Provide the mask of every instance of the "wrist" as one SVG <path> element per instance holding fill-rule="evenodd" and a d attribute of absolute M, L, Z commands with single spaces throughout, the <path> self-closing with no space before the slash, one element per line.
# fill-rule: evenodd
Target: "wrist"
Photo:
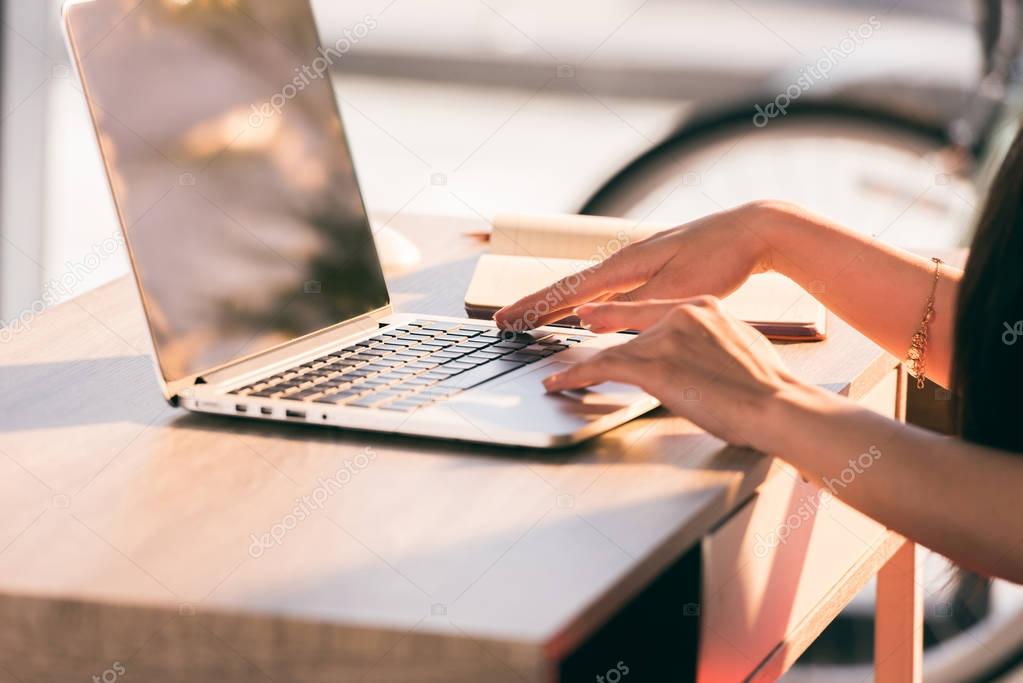
<path fill-rule="evenodd" d="M 739 207 L 735 210 L 738 215 L 740 224 L 750 233 L 758 244 L 756 254 L 756 272 L 776 272 L 792 277 L 793 255 L 797 253 L 801 234 L 810 223 L 798 206 L 787 202 L 772 200 L 758 200 Z"/>
<path fill-rule="evenodd" d="M 766 398 L 757 412 L 755 428 L 758 438 L 755 447 L 762 452 L 772 455 L 796 455 L 813 432 L 812 423 L 842 399 L 830 391 L 787 377 L 780 383 L 772 394 Z"/>

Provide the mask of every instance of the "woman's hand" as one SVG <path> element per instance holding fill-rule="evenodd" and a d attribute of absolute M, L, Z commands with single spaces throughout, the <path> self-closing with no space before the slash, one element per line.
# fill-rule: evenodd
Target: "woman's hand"
<path fill-rule="evenodd" d="M 616 381 L 639 386 L 675 413 L 689 419 L 698 426 L 733 444 L 761 448 L 761 419 L 771 400 L 784 389 L 796 384 L 768 340 L 749 325 L 733 318 L 723 311 L 718 300 L 712 297 L 699 297 L 685 300 L 589 304 L 577 309 L 581 320 L 594 331 L 607 332 L 624 329 L 643 330 L 635 340 L 607 349 L 559 374 L 546 378 L 545 385 L 548 391 L 577 389 L 607 381 Z"/>
<path fill-rule="evenodd" d="M 765 236 L 768 222 L 760 219 L 768 209 L 766 205 L 752 204 L 713 215 L 658 234 L 624 248 L 601 263 L 535 293 L 497 312 L 495 316 L 498 325 L 506 329 L 525 330 L 570 316 L 576 307 L 587 303 L 607 300 L 631 302 L 649 299 L 676 299 L 701 295 L 725 296 L 735 290 L 753 273 L 770 269 L 770 251 Z"/>

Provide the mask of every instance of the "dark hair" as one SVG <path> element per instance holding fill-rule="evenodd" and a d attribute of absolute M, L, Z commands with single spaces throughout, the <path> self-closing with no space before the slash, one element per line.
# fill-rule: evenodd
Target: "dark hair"
<path fill-rule="evenodd" d="M 952 382 L 960 435 L 968 441 L 1023 453 L 1023 333 L 1023 292 L 1023 132 L 1017 135 L 992 184 L 980 217 L 958 296 L 954 335 Z"/>

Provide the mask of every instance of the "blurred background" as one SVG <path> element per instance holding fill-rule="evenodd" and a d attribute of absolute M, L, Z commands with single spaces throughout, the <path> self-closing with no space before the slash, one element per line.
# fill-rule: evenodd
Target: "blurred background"
<path fill-rule="evenodd" d="M 478 220 L 482 229 L 496 211 L 607 213 L 674 224 L 755 198 L 791 199 L 892 243 L 929 250 L 966 245 L 985 181 L 1018 122 L 1018 35 L 1021 18 L 1015 2 L 950 0 L 564 0 L 314 0 L 324 45 L 346 46 L 332 73 L 368 207 L 379 227 L 401 212 L 455 215 Z M 100 247 L 119 232 L 80 89 L 74 78 L 60 32 L 60 0 L 3 0 L 0 69 L 0 321 L 12 321 L 101 285 L 128 272 L 124 250 Z M 1017 587 L 955 577 L 939 557 L 928 562 L 928 681 L 1022 680 L 1023 600 Z M 861 680 L 869 678 L 872 592 L 867 590 L 804 658 L 789 680 Z M 373 25 L 357 37 L 352 27 Z"/>
<path fill-rule="evenodd" d="M 882 27 L 835 68 L 819 89 L 858 80 L 921 86 L 915 105 L 937 118 L 952 112 L 982 68 L 973 5 L 967 0 L 928 2 L 923 0 L 829 1 L 743 0 L 739 3 L 704 0 L 603 0 L 599 5 L 575 0 L 557 2 L 493 0 L 314 0 L 324 44 L 333 44 L 368 15 L 378 24 L 337 63 L 337 89 L 369 209 L 380 216 L 402 211 L 487 216 L 496 210 L 575 211 L 613 172 L 676 129 L 697 106 L 737 101 L 764 90 L 769 81 L 781 84 L 874 14 Z M 117 229 L 81 95 L 72 75 L 59 27 L 59 0 L 5 0 L 3 32 L 3 243 L 0 249 L 0 319 L 9 320 L 40 297 L 47 280 L 59 277 Z M 90 271 L 73 293 L 79 293 L 126 272 L 125 259 L 117 253 Z"/>

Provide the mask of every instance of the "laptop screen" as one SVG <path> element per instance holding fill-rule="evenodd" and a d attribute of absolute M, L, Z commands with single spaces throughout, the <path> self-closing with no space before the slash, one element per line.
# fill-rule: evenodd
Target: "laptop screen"
<path fill-rule="evenodd" d="M 311 7 L 305 0 L 80 0 L 65 7 L 67 28 L 95 125 L 163 375 L 171 382 L 262 351 L 386 306 L 389 300 L 330 79 L 330 68 L 342 59 L 345 45 L 320 47 Z"/>

